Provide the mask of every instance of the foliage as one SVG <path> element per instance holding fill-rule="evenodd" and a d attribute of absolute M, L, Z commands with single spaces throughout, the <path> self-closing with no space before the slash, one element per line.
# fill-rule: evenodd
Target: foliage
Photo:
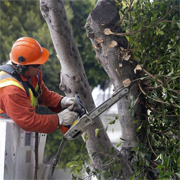
<path fill-rule="evenodd" d="M 142 77 L 140 78 L 138 83 L 141 94 L 143 94 L 145 99 L 144 105 L 148 110 L 148 114 L 142 124 L 137 129 L 138 136 L 141 136 L 141 130 L 142 128 L 146 129 L 145 143 L 139 142 L 138 146 L 133 148 L 134 157 L 131 161 L 135 170 L 135 174 L 130 178 L 133 180 L 136 176 L 139 179 L 180 179 L 180 132 L 180 104 L 180 62 L 179 64 L 180 57 L 180 10 L 180 5 L 178 0 L 155 0 L 151 2 L 150 0 L 115 0 L 121 18 L 118 25 L 125 30 L 126 36 L 129 42 L 128 50 L 131 51 L 142 68 Z M 86 166 L 86 172 L 90 175 L 96 174 L 99 180 L 100 180 L 103 173 L 96 170 L 92 170 L 90 166 Z M 115 166 L 110 169 L 115 172 Z M 133 105 L 136 100 L 131 99 Z M 131 106 L 129 110 L 133 110 Z M 136 123 L 139 120 L 135 120 Z"/>
<path fill-rule="evenodd" d="M 59 165 L 60 168 L 65 168 L 67 167 L 66 164 L 74 159 L 77 155 L 77 154 L 81 154 L 84 144 L 81 138 L 78 138 L 72 141 L 67 141 L 61 155 Z M 47 139 L 48 143 L 46 146 L 46 155 L 47 159 L 45 160 L 50 160 L 52 157 L 54 160 L 54 157 L 56 154 L 59 146 L 62 140 L 62 133 L 58 130 L 54 133 L 48 134 L 48 135 Z M 85 157 L 86 155 L 86 159 L 88 158 L 86 149 L 84 149 L 83 154 Z"/>
<path fill-rule="evenodd" d="M 83 180 L 88 179 L 94 176 L 96 176 L 98 180 L 101 180 L 102 176 L 104 180 L 105 179 L 108 179 L 114 177 L 119 178 L 123 178 L 121 168 L 120 160 L 118 156 L 119 155 L 115 153 L 114 148 L 113 148 L 110 150 L 105 154 L 101 153 L 104 151 L 102 151 L 103 147 L 99 146 L 99 151 L 97 152 L 92 153 L 92 158 L 94 158 L 98 155 L 99 156 L 103 155 L 104 159 L 102 159 L 102 164 L 103 168 L 108 166 L 107 170 L 100 171 L 101 167 L 101 165 L 99 165 L 99 168 L 92 168 L 90 165 L 89 159 L 85 151 L 82 149 L 81 153 L 74 157 L 71 161 L 67 163 L 67 167 L 71 168 L 72 175 L 72 179 L 75 180 Z M 119 145 L 120 144 L 117 144 L 117 148 Z M 86 135 L 85 135 L 87 139 L 86 140 L 88 139 Z"/>
<path fill-rule="evenodd" d="M 179 10 L 180 6 L 179 1 L 173 0 L 164 1 L 158 0 L 151 2 L 148 0 L 139 0 L 134 2 L 132 8 L 127 12 L 129 4 L 125 2 L 122 9 L 120 11 L 121 16 L 125 15 L 121 25 L 130 35 L 126 38 L 129 40 L 129 48 L 133 53 L 137 61 L 142 65 L 145 78 L 143 81 L 139 82 L 140 91 L 146 98 L 146 102 L 143 103 L 149 111 L 145 125 L 147 129 L 146 136 L 146 144 L 143 145 L 139 143 L 139 147 L 133 149 L 136 153 L 137 160 L 134 161 L 134 167 L 137 173 L 132 176 L 132 180 L 136 175 L 141 179 L 147 178 L 148 179 L 178 179 L 180 170 L 179 161 L 179 155 L 180 144 L 179 142 L 180 108 L 179 104 L 180 100 L 179 84 L 180 76 L 180 65 L 179 61 L 180 49 L 180 33 L 179 18 L 180 12 Z M 137 33 L 132 33 L 137 31 Z"/>

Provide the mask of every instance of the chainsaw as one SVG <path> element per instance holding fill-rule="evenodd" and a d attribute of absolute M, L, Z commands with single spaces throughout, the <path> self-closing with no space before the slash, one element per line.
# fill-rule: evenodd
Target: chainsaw
<path fill-rule="evenodd" d="M 68 126 L 66 132 L 62 132 L 64 133 L 62 142 L 61 143 L 58 150 L 52 166 L 51 176 L 52 178 L 55 169 L 57 165 L 60 158 L 61 153 L 67 139 L 68 140 L 73 140 L 80 136 L 81 134 L 87 130 L 89 126 L 90 126 L 94 123 L 96 118 L 113 105 L 130 91 L 129 90 L 127 87 L 125 87 L 119 90 L 115 93 L 108 99 L 96 108 L 89 113 L 88 112 L 85 107 L 83 103 L 78 95 L 75 95 L 76 100 L 77 102 L 77 106 L 72 110 L 78 113 L 78 117 L 69 128 Z"/>

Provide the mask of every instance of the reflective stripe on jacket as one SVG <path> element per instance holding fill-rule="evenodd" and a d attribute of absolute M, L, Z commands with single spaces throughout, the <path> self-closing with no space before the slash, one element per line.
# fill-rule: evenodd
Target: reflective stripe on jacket
<path fill-rule="evenodd" d="M 32 88 L 29 88 L 26 90 L 23 85 L 22 82 L 19 81 L 15 78 L 9 74 L 3 71 L 0 71 L 0 88 L 1 88 L 12 85 L 16 86 L 20 88 L 24 91 L 28 91 L 29 97 L 28 97 L 30 101 L 31 105 L 31 106 L 35 108 L 38 104 L 38 98 L 41 96 L 40 89 L 38 81 L 36 83 L 35 87 L 35 91 L 36 91 L 38 95 L 36 98 L 34 95 L 31 89 Z M 7 118 L 9 117 L 0 109 L 0 117 Z M 28 83 L 27 81 L 26 83 Z"/>

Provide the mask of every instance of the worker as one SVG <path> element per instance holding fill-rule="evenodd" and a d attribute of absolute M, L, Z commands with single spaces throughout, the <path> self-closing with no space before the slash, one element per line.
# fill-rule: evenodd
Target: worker
<path fill-rule="evenodd" d="M 17 40 L 13 45 L 10 54 L 10 59 L 3 67 L 0 72 L 0 118 L 10 118 L 23 129 L 26 131 L 29 131 L 43 133 L 50 133 L 55 131 L 59 126 L 62 132 L 66 126 L 70 126 L 78 115 L 76 112 L 72 111 L 73 107 L 76 103 L 75 98 L 73 97 L 64 97 L 55 92 L 49 90 L 45 85 L 42 79 L 42 75 L 41 68 L 46 61 L 48 60 L 49 54 L 48 50 L 42 47 L 35 39 L 27 37 L 22 37 Z M 57 114 L 43 115 L 36 113 L 36 109 L 38 105 L 43 105 L 48 107 L 52 111 Z"/>

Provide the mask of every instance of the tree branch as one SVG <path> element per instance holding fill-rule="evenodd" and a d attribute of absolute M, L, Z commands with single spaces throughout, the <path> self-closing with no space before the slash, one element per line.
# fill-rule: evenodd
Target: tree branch
<path fill-rule="evenodd" d="M 147 136 L 148 143 L 153 153 L 156 157 L 157 159 L 158 156 L 153 149 L 150 143 L 150 141 L 148 135 Z"/>
<path fill-rule="evenodd" d="M 160 22 L 164 19 L 175 9 L 179 7 L 180 7 L 180 5 L 176 6 L 175 6 L 170 9 L 166 14 L 155 23 L 156 24 Z"/>
<path fill-rule="evenodd" d="M 116 25 L 120 25 L 123 20 L 124 20 L 125 16 L 129 11 L 130 10 L 132 5 L 134 1 L 135 0 L 131 0 L 130 4 L 128 8 L 121 19 L 120 19 L 119 23 L 118 21 Z"/>
<path fill-rule="evenodd" d="M 155 77 L 155 76 L 148 72 L 147 70 L 143 69 L 142 69 L 145 73 L 153 79 L 156 80 L 161 84 L 163 84 L 163 82 Z"/>
<path fill-rule="evenodd" d="M 138 85 L 142 93 L 148 97 L 149 98 L 157 102 L 164 104 L 171 105 L 169 103 L 161 101 L 161 100 L 153 98 L 147 95 L 142 88 L 139 82 L 138 81 Z"/>
<path fill-rule="evenodd" d="M 105 29 L 104 34 L 109 35 L 111 34 L 121 36 L 129 36 L 137 33 L 142 32 L 148 29 L 149 28 L 154 26 L 161 22 L 163 22 L 164 19 L 176 8 L 180 7 L 180 5 L 176 6 L 175 6 L 170 9 L 172 10 L 170 10 L 161 18 L 150 26 L 147 27 L 147 26 L 139 30 L 133 31 L 126 33 L 120 33 L 112 32 L 109 28 L 108 32 L 109 30 L 109 33 L 106 33 L 107 29 Z M 131 7 L 131 3 L 130 5 L 127 12 L 126 11 L 122 19 L 123 20 L 125 18 L 125 14 L 128 12 Z M 119 24 L 123 21 L 120 20 L 121 21 L 117 24 Z"/>

